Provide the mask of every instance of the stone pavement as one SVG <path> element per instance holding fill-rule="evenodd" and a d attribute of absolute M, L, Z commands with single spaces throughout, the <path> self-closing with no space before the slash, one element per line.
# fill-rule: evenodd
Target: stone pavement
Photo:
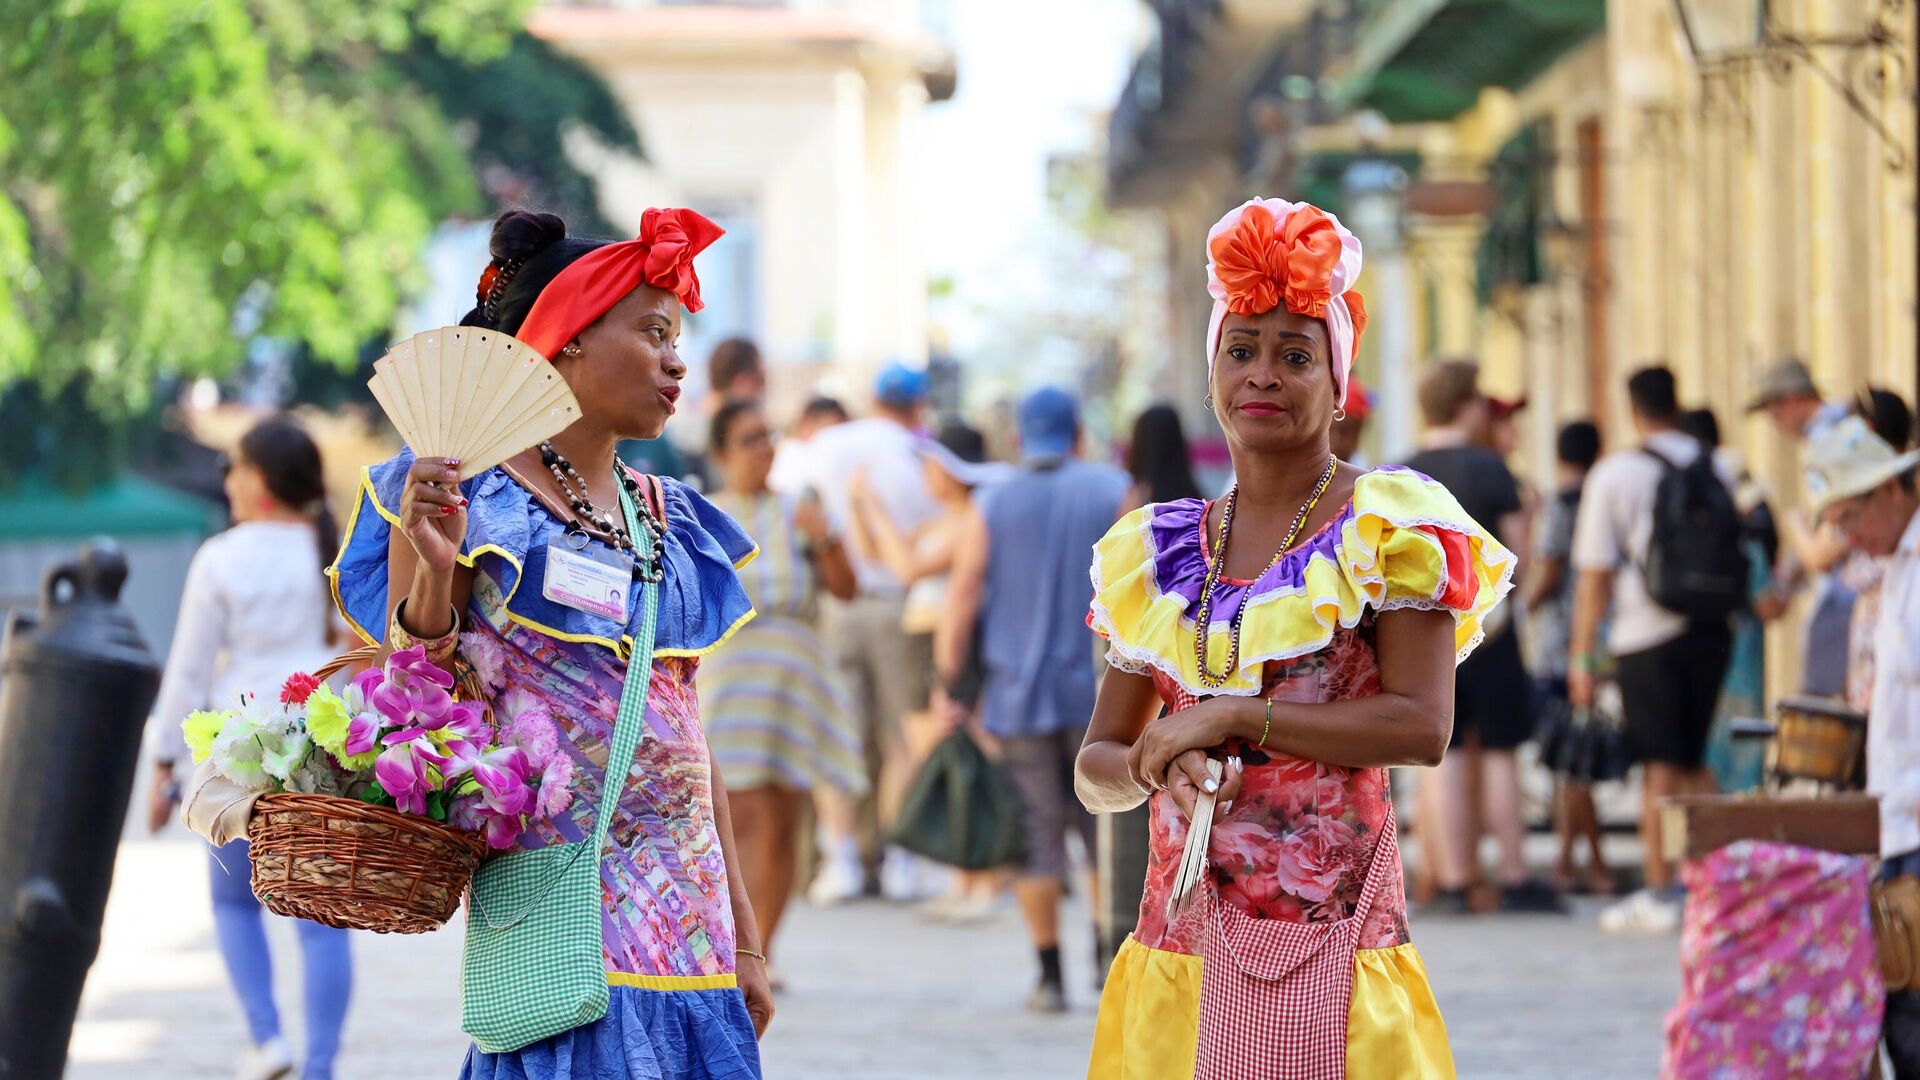
<path fill-rule="evenodd" d="M 780 946 L 786 990 L 764 1050 L 768 1080 L 903 1080 L 907 1078 L 1057 1078 L 1082 1076 L 1093 1023 L 1089 933 L 1072 934 L 1065 944 L 1076 1009 L 1066 1018 L 1039 1018 L 1019 1009 L 1033 971 L 1017 918 L 1010 908 L 987 925 L 965 928 L 926 925 L 909 911 L 876 902 L 823 910 L 797 904 Z M 1673 939 L 1605 939 L 1588 908 L 1574 918 L 1524 917 L 1415 920 L 1415 931 L 1448 1023 L 1462 1078 L 1649 1078 L 1657 1073 L 1661 1017 L 1677 991 Z M 122 845 L 103 946 L 74 1036 L 69 1080 L 226 1078 L 244 1032 L 211 938 L 203 848 L 177 830 L 161 840 L 134 839 Z M 466 1045 L 457 1028 L 458 930 L 451 928 L 429 936 L 358 938 L 356 997 L 338 1075 L 345 1080 L 455 1076 Z M 273 926 L 282 1008 L 297 1048 L 299 1024 L 296 941 L 285 924 Z"/>

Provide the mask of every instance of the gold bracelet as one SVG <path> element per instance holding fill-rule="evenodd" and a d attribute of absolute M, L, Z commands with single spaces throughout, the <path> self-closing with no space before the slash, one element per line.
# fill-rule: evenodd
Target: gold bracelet
<path fill-rule="evenodd" d="M 395 607 L 388 629 L 388 639 L 395 652 L 417 647 L 423 648 L 427 660 L 438 665 L 451 658 L 457 646 L 460 628 L 459 611 L 450 607 L 452 618 L 451 630 L 441 636 L 424 640 L 407 630 L 403 622 L 403 616 L 406 600 L 402 599 Z"/>
<path fill-rule="evenodd" d="M 758 960 L 764 965 L 769 962 L 765 954 L 750 949 L 736 948 L 736 955 L 749 957 Z"/>
<path fill-rule="evenodd" d="M 1258 746 L 1264 748 L 1270 734 L 1273 716 L 1274 702 L 1272 696 L 1267 696 L 1266 701 L 1266 714 L 1262 734 L 1259 741 Z"/>

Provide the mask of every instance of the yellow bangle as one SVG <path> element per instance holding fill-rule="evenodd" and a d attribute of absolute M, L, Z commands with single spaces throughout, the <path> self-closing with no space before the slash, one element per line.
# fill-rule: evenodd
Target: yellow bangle
<path fill-rule="evenodd" d="M 1270 695 L 1266 700 L 1266 714 L 1261 737 L 1257 745 L 1263 749 L 1270 734 L 1273 716 L 1274 701 Z"/>
<path fill-rule="evenodd" d="M 736 954 L 740 956 L 750 957 L 759 961 L 764 965 L 768 963 L 768 958 L 762 953 L 753 950 L 741 948 L 736 948 Z"/>

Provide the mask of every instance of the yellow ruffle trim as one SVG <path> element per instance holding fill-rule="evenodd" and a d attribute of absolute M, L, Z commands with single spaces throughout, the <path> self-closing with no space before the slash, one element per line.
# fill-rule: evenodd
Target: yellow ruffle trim
<path fill-rule="evenodd" d="M 1318 550 L 1309 556 L 1302 585 L 1276 585 L 1248 596 L 1241 623 L 1241 661 L 1224 686 L 1208 687 L 1200 680 L 1195 653 L 1195 630 L 1184 596 L 1161 593 L 1155 578 L 1150 506 L 1127 515 L 1096 545 L 1092 571 L 1094 594 L 1089 625 L 1109 640 L 1111 662 L 1127 670 L 1163 672 L 1195 695 L 1254 695 L 1260 692 L 1263 664 L 1310 654 L 1327 646 L 1337 628 L 1356 626 L 1367 608 L 1380 612 L 1403 608 L 1450 610 L 1455 614 L 1457 659 L 1464 659 L 1484 636 L 1484 618 L 1511 587 L 1516 558 L 1460 506 L 1445 486 L 1406 469 L 1369 471 L 1356 480 L 1350 515 L 1341 526 L 1332 557 Z M 1447 549 L 1430 528 L 1464 541 L 1466 567 L 1474 582 L 1470 601 L 1462 603 L 1449 593 Z M 1209 640 L 1210 666 L 1217 671 L 1226 665 L 1230 637 L 1218 622 Z"/>

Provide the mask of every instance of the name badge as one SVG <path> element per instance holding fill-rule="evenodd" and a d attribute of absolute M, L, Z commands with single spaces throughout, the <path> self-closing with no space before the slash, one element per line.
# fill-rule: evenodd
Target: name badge
<path fill-rule="evenodd" d="M 633 578 L 633 560 L 623 552 L 587 543 L 584 536 L 569 534 L 566 540 L 584 545 L 576 549 L 560 544 L 549 545 L 542 588 L 543 596 L 550 601 L 623 624 L 628 620 L 630 589 Z"/>

